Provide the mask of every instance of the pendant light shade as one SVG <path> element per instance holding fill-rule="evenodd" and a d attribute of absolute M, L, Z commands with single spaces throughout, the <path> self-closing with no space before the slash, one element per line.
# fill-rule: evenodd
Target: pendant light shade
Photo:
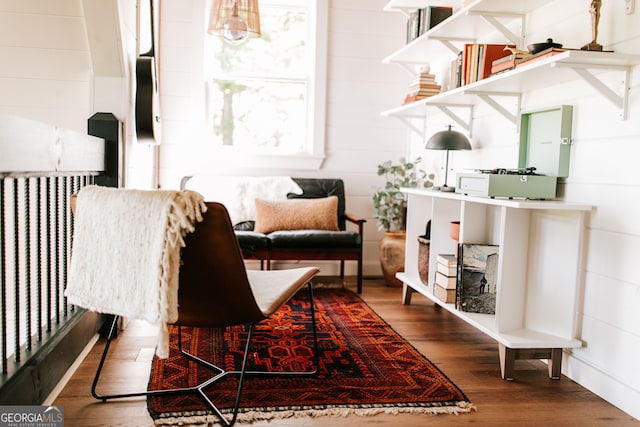
<path fill-rule="evenodd" d="M 208 33 L 214 35 L 222 36 L 225 41 L 232 44 L 240 44 L 250 37 L 260 37 L 261 33 L 260 26 L 260 20 L 258 6 L 258 0 L 213 0 L 208 29 Z"/>

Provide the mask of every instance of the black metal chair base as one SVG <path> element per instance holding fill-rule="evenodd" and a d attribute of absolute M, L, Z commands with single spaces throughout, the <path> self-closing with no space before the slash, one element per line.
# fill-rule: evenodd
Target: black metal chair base
<path fill-rule="evenodd" d="M 240 399 L 244 382 L 245 376 L 295 376 L 299 377 L 314 376 L 318 373 L 319 365 L 319 352 L 312 284 L 308 283 L 308 287 L 310 303 L 310 310 L 312 317 L 312 327 L 314 342 L 314 361 L 315 369 L 310 371 L 269 372 L 263 371 L 247 371 L 246 367 L 251 341 L 256 323 L 250 324 L 241 367 L 241 371 L 226 371 L 220 367 L 183 350 L 181 336 L 181 328 L 179 327 L 178 343 L 181 354 L 185 357 L 218 373 L 196 386 L 183 388 L 162 390 L 151 390 L 143 392 L 105 395 L 98 394 L 96 390 L 111 342 L 115 334 L 118 316 L 114 316 L 111 325 L 103 353 L 92 384 L 91 393 L 94 398 L 106 402 L 107 400 L 143 396 L 159 396 L 163 395 L 197 393 L 222 422 L 226 426 L 231 426 L 235 424 L 240 404 Z M 238 387 L 231 419 L 227 419 L 217 406 L 210 399 L 205 392 L 208 387 L 231 375 L 238 375 Z"/>

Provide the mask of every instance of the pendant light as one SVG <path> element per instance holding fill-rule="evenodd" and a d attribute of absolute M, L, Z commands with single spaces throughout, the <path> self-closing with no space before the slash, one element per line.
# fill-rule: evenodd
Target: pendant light
<path fill-rule="evenodd" d="M 225 41 L 231 44 L 238 45 L 242 43 L 250 37 L 260 37 L 261 33 L 258 5 L 258 0 L 213 0 L 208 29 L 208 33 L 214 35 L 222 36 Z"/>

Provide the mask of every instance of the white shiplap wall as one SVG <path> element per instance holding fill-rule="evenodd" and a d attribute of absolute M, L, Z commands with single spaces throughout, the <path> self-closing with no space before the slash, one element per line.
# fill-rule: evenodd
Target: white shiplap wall
<path fill-rule="evenodd" d="M 28 0 L 0 0 L 0 112 L 32 119 L 82 133 L 87 132 L 87 121 L 95 112 L 112 112 L 122 123 L 122 144 L 127 146 L 127 156 L 123 159 L 125 182 L 128 187 L 150 188 L 154 180 L 153 148 L 145 144 L 136 144 L 133 110 L 135 93 L 131 79 L 135 77 L 136 39 L 136 2 L 129 0 L 60 0 L 50 1 Z"/>
<path fill-rule="evenodd" d="M 86 120 L 91 114 L 91 65 L 81 0 L 37 1 L 18 1 L 2 0 L 0 7 L 0 112 L 45 122 L 80 132 L 86 132 Z"/>

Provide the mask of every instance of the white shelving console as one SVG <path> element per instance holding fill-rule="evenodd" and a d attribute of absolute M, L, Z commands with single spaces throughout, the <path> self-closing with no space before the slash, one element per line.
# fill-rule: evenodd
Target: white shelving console
<path fill-rule="evenodd" d="M 404 284 L 404 303 L 409 305 L 413 291 L 420 293 L 497 341 L 500 351 L 502 378 L 512 379 L 514 360 L 522 358 L 549 359 L 549 374 L 551 378 L 559 378 L 561 373 L 562 349 L 579 347 L 583 344 L 576 337 L 576 312 L 582 278 L 583 239 L 585 214 L 593 208 L 589 205 L 547 201 L 496 199 L 464 196 L 459 194 L 427 190 L 403 189 L 408 195 L 408 208 L 405 271 L 397 276 Z M 499 246 L 498 277 L 495 315 L 463 312 L 435 297 L 433 293 L 437 254 L 455 254 L 455 243 L 449 236 L 449 221 L 460 221 L 460 243 L 494 244 Z M 418 270 L 418 236 L 424 234 L 426 223 L 431 219 L 431 231 L 428 284 L 422 283 Z"/>

